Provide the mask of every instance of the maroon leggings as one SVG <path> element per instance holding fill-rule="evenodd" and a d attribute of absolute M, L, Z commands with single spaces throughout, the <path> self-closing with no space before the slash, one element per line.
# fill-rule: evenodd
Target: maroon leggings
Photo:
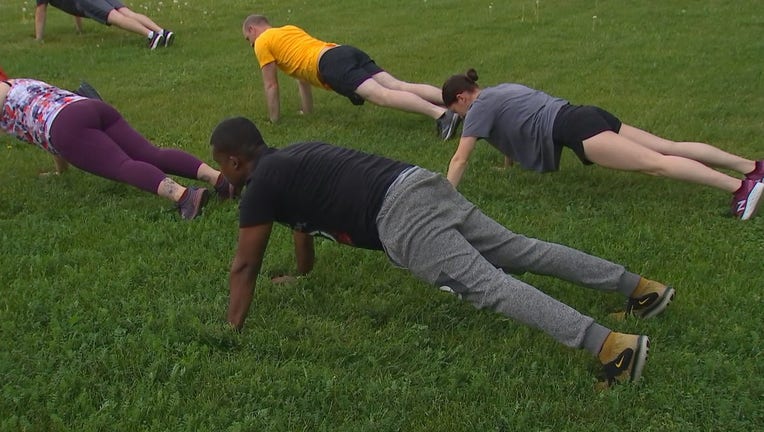
<path fill-rule="evenodd" d="M 50 131 L 51 144 L 63 159 L 80 169 L 105 178 L 126 183 L 151 193 L 156 193 L 159 185 L 169 174 L 176 175 L 191 179 L 196 179 L 198 170 L 203 162 L 191 155 L 182 151 L 173 149 L 163 149 L 156 147 L 134 130 L 114 108 L 100 100 L 89 99 L 75 102 L 63 108 L 53 122 Z"/>

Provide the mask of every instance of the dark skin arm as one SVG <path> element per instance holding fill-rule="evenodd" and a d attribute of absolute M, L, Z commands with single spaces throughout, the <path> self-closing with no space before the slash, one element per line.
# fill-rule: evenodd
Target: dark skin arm
<path fill-rule="evenodd" d="M 305 233 L 294 231 L 293 235 L 297 268 L 297 277 L 308 274 L 313 268 L 315 259 L 314 242 L 313 237 Z M 272 282 L 277 283 L 285 283 L 294 281 L 296 278 L 290 275 L 280 275 L 272 278 Z"/>
<path fill-rule="evenodd" d="M 300 232 L 295 231 L 293 234 L 297 267 L 297 275 L 305 275 L 313 269 L 315 259 L 314 242 L 313 236 Z"/>
<path fill-rule="evenodd" d="M 237 250 L 231 268 L 229 278 L 229 292 L 228 322 L 237 330 L 241 330 L 248 313 L 249 308 L 252 301 L 257 277 L 259 273 L 272 228 L 272 223 L 240 229 Z"/>

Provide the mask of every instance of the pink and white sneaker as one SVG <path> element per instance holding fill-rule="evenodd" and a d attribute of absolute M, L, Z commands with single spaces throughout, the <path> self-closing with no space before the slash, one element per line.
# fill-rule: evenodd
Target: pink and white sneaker
<path fill-rule="evenodd" d="M 739 189 L 733 193 L 733 198 L 731 206 L 732 214 L 742 220 L 747 220 L 754 216 L 758 208 L 764 189 L 764 183 L 746 178 Z"/>
<path fill-rule="evenodd" d="M 746 179 L 759 182 L 764 182 L 764 160 L 757 160 L 755 163 L 755 169 L 749 173 L 746 174 Z"/>

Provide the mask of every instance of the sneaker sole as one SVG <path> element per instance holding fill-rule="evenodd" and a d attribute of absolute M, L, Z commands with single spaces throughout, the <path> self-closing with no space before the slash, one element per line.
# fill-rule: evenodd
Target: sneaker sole
<path fill-rule="evenodd" d="M 459 122 L 460 118 L 458 114 L 454 113 L 448 128 L 444 137 L 441 138 L 445 141 L 449 139 L 453 136 L 456 129 L 456 127 Z"/>
<path fill-rule="evenodd" d="M 154 50 L 162 44 L 164 43 L 164 39 L 163 36 L 158 36 L 151 40 L 151 44 L 150 42 L 149 47 L 150 50 Z"/>
<path fill-rule="evenodd" d="M 640 379 L 649 353 L 650 343 L 648 336 L 643 335 L 638 338 L 634 356 L 634 363 L 630 375 L 630 381 L 634 383 L 638 382 Z"/>
<path fill-rule="evenodd" d="M 748 196 L 746 206 L 744 211 L 740 218 L 742 220 L 747 220 L 754 216 L 757 212 L 762 194 L 764 191 L 764 183 L 757 182 L 756 184 Z"/>
<path fill-rule="evenodd" d="M 165 35 L 164 47 L 169 47 L 173 45 L 174 39 L 174 33 L 171 33 L 166 36 Z"/>
<path fill-rule="evenodd" d="M 675 291 L 672 287 L 667 287 L 663 294 L 660 298 L 657 304 L 654 305 L 654 307 L 637 316 L 643 319 L 651 318 L 663 312 L 670 303 L 672 302 L 675 295 Z"/>
<path fill-rule="evenodd" d="M 199 202 L 197 208 L 198 209 L 195 215 L 194 214 L 194 218 L 200 215 L 202 212 L 203 207 L 206 205 L 209 200 L 210 196 L 210 194 L 209 190 L 205 189 L 203 189 L 203 191 L 200 195 Z"/>

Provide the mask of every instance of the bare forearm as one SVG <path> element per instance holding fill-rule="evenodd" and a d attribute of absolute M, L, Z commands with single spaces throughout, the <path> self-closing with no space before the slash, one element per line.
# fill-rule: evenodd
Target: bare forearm
<path fill-rule="evenodd" d="M 315 253 L 313 245 L 313 238 L 309 236 L 307 238 L 299 239 L 296 235 L 295 240 L 295 246 L 297 270 L 297 275 L 305 275 L 312 271 L 315 259 Z"/>
<path fill-rule="evenodd" d="M 280 105 L 279 90 L 278 86 L 270 86 L 265 88 L 268 109 L 268 113 L 270 121 L 274 123 L 278 121 L 280 117 Z"/>
<path fill-rule="evenodd" d="M 47 4 L 38 5 L 35 10 L 35 39 L 39 41 L 43 40 L 44 35 L 44 31 L 46 20 L 46 14 Z"/>
<path fill-rule="evenodd" d="M 309 83 L 302 81 L 298 81 L 299 90 L 301 101 L 301 114 L 308 114 L 312 113 L 313 109 L 313 104 L 312 91 Z"/>
<path fill-rule="evenodd" d="M 229 284 L 230 294 L 227 320 L 235 329 L 240 330 L 244 325 L 253 296 L 254 290 L 255 280 L 250 274 L 250 269 L 246 266 L 233 264 L 229 278 Z"/>
<path fill-rule="evenodd" d="M 449 165 L 447 176 L 448 181 L 456 188 L 460 182 L 466 169 L 467 165 L 467 161 L 460 160 L 456 160 L 452 159 Z"/>

